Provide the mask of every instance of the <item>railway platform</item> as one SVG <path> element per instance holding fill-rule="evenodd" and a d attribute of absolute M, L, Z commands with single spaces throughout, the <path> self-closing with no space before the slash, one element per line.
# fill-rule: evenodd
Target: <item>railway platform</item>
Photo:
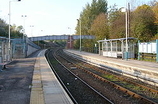
<path fill-rule="evenodd" d="M 8 67 L 4 70 L 0 71 L 0 104 L 73 104 L 72 100 L 70 98 L 64 89 L 61 85 L 56 77 L 52 71 L 44 55 L 44 54 L 46 50 L 42 50 L 35 53 L 31 56 L 27 58 L 15 59 L 5 67 Z"/>
<path fill-rule="evenodd" d="M 131 76 L 136 78 L 140 78 L 140 79 L 145 81 L 149 81 L 150 84 L 153 84 L 158 86 L 158 63 L 154 62 L 149 62 L 134 60 L 132 59 L 124 60 L 116 58 L 111 58 L 99 55 L 99 54 L 90 53 L 82 51 L 81 52 L 77 50 L 64 50 L 64 52 L 80 59 L 85 60 L 88 62 L 90 62 L 94 63 L 99 66 L 103 66 L 111 68 L 114 71 L 116 71 L 122 74 L 124 74 L 128 76 Z"/>
<path fill-rule="evenodd" d="M 35 64 L 33 78 L 32 82 L 32 86 L 31 95 L 30 104 L 73 104 L 72 100 L 70 98 L 64 89 L 61 85 L 60 83 L 51 69 L 44 55 L 46 50 L 44 50 L 39 53 Z"/>
<path fill-rule="evenodd" d="M 5 69 L 0 71 L 0 104 L 29 104 L 30 100 L 30 91 L 32 79 L 32 75 L 36 58 L 36 57 L 38 53 L 37 51 L 35 54 L 27 58 L 15 59 L 11 62 L 7 64 Z"/>

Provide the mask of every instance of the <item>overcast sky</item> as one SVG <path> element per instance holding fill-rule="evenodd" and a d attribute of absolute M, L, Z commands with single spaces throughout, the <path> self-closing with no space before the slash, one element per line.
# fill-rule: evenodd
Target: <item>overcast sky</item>
<path fill-rule="evenodd" d="M 8 17 L 9 11 L 9 1 L 11 1 L 11 8 L 10 6 L 11 12 L 11 24 L 16 24 L 17 26 L 21 25 L 25 27 L 26 33 L 29 37 L 34 36 L 54 35 L 73 34 L 75 33 L 75 29 L 77 22 L 76 18 L 77 20 L 79 17 L 80 13 L 83 9 L 87 3 L 91 3 L 92 0 L 21 0 L 20 2 L 16 2 L 19 0 L 0 0 L 0 18 L 4 19 L 8 24 L 9 19 L 9 15 Z M 125 7 L 125 4 L 126 0 L 107 0 L 108 2 L 108 7 L 115 4 L 119 6 L 117 7 Z M 147 2 L 151 0 L 132 0 L 136 3 L 149 3 Z M 24 17 L 21 16 L 23 15 Z M 26 18 L 25 16 L 26 14 Z"/>

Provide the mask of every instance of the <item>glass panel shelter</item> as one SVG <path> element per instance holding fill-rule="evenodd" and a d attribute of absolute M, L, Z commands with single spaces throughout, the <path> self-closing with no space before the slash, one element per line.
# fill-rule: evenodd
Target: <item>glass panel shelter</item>
<path fill-rule="evenodd" d="M 113 39 L 105 40 L 100 40 L 98 41 L 99 45 L 99 54 L 105 56 L 109 57 L 122 58 L 124 59 L 125 58 L 126 46 L 126 38 L 121 38 L 117 39 Z M 128 51 L 128 58 L 135 58 L 135 52 L 136 42 L 136 38 L 130 37 L 128 39 L 127 37 Z"/>

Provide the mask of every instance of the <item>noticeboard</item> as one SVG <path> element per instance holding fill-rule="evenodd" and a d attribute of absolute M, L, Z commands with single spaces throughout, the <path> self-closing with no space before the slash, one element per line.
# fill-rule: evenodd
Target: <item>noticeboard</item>
<path fill-rule="evenodd" d="M 146 43 L 139 43 L 139 52 L 142 53 L 156 53 L 156 42 L 150 42 L 152 43 L 148 42 Z"/>

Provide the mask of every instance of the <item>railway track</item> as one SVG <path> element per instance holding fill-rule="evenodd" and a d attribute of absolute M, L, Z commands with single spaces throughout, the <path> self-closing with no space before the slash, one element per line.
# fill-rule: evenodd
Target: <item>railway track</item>
<path fill-rule="evenodd" d="M 109 84 L 114 87 L 114 88 L 123 92 L 124 93 L 126 93 L 126 96 L 130 96 L 130 98 L 135 98 L 138 100 L 134 102 L 145 104 L 157 104 L 158 102 L 158 90 L 154 89 L 138 83 L 137 81 L 127 79 L 127 77 L 121 76 L 120 78 L 120 75 L 110 73 L 104 69 L 104 70 L 90 65 L 86 63 L 84 63 L 67 55 L 60 51 L 58 54 L 61 57 L 65 60 L 66 60 L 69 65 L 67 66 L 68 68 L 71 63 L 71 65 L 70 69 L 73 68 L 81 69 L 85 72 L 89 74 L 95 78 L 103 82 L 105 82 Z"/>
<path fill-rule="evenodd" d="M 59 61 L 60 57 L 56 54 L 58 51 L 54 49 L 53 49 L 46 51 L 46 57 L 49 63 L 52 68 L 53 71 L 56 75 L 61 83 L 64 87 L 67 92 L 72 99 L 75 104 L 85 104 L 89 103 L 92 104 L 115 104 L 103 95 L 88 84 L 73 73 L 68 69 Z"/>

